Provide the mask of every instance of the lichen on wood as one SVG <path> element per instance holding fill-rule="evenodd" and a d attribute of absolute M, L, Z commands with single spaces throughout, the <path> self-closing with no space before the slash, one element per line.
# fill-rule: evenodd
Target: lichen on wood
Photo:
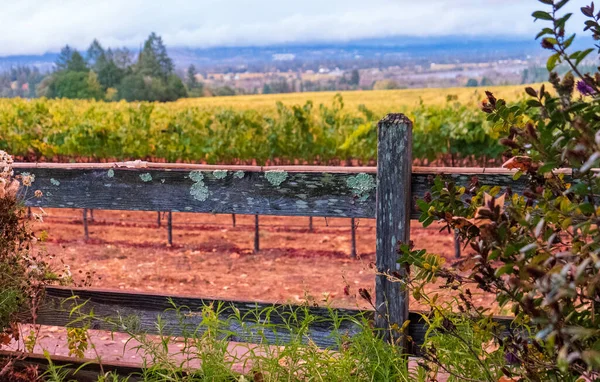
<path fill-rule="evenodd" d="M 148 182 L 152 181 L 152 177 L 150 173 L 139 174 L 140 179 L 144 182 Z"/>
<path fill-rule="evenodd" d="M 189 172 L 189 178 L 195 182 L 190 189 L 190 195 L 195 199 L 199 201 L 206 201 L 210 194 L 208 187 L 204 183 L 204 176 L 202 172 L 197 170 Z"/>
<path fill-rule="evenodd" d="M 227 170 L 214 170 L 213 172 L 213 176 L 217 179 L 224 179 L 227 175 Z"/>
<path fill-rule="evenodd" d="M 273 171 L 269 171 L 265 172 L 265 176 L 271 185 L 278 187 L 287 179 L 288 175 L 287 171 L 281 170 L 271 170 Z"/>
<path fill-rule="evenodd" d="M 374 177 L 368 174 L 364 173 L 360 173 L 347 179 L 347 185 L 352 191 L 355 197 L 356 197 L 362 202 L 366 201 L 369 197 L 370 191 L 376 188 L 376 183 Z"/>

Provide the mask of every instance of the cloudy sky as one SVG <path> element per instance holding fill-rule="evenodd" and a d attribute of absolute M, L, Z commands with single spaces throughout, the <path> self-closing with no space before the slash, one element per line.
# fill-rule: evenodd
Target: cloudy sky
<path fill-rule="evenodd" d="M 137 47 L 152 30 L 161 35 L 168 46 L 195 47 L 262 45 L 275 43 L 348 40 L 360 38 L 394 36 L 444 36 L 448 35 L 533 37 L 543 22 L 533 23 L 530 14 L 541 6 L 537 0 L 269 0 L 5 0 L 0 0 L 0 55 L 37 54 L 57 51 L 67 43 L 84 50 L 95 37 L 105 46 L 120 46 Z M 578 10 L 587 0 L 572 0 L 568 10 L 577 12 L 573 20 L 582 21 Z"/>

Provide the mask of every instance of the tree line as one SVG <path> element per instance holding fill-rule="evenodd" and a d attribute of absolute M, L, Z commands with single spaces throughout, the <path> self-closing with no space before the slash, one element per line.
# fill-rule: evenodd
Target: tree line
<path fill-rule="evenodd" d="M 53 73 L 43 79 L 36 88 L 36 95 L 40 97 L 81 99 L 143 101 L 171 101 L 188 96 L 188 90 L 181 79 L 174 72 L 174 64 L 168 54 L 161 37 L 153 32 L 148 37 L 135 60 L 127 49 L 104 49 L 98 40 L 94 40 L 85 53 L 83 54 L 67 45 L 61 51 L 55 63 L 56 69 Z"/>

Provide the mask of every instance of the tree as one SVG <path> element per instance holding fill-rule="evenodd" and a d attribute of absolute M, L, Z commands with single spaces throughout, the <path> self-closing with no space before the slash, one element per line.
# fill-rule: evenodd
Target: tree
<path fill-rule="evenodd" d="M 104 98 L 104 92 L 101 87 L 94 72 L 90 71 L 86 72 L 82 71 L 70 71 L 66 70 L 55 74 L 48 85 L 46 95 L 50 98 L 92 99 L 100 99 Z"/>
<path fill-rule="evenodd" d="M 82 55 L 76 50 L 75 49 L 72 53 L 71 57 L 67 64 L 66 70 L 68 71 L 79 72 L 85 72 L 89 71 L 89 69 Z"/>
<path fill-rule="evenodd" d="M 272 94 L 273 92 L 270 85 L 267 83 L 266 83 L 263 85 L 262 94 Z"/>
<path fill-rule="evenodd" d="M 125 48 L 119 48 L 112 50 L 110 47 L 106 52 L 106 56 L 108 61 L 113 61 L 117 67 L 124 70 L 129 69 L 132 63 L 132 54 L 128 49 L 124 47 Z"/>
<path fill-rule="evenodd" d="M 399 89 L 400 87 L 397 82 L 393 80 L 387 79 L 388 80 L 384 80 L 376 81 L 374 85 L 373 86 L 373 90 L 386 90 Z"/>
<path fill-rule="evenodd" d="M 480 86 L 493 86 L 493 82 L 488 78 L 487 77 L 483 77 L 480 83 Z"/>
<path fill-rule="evenodd" d="M 130 101 L 155 101 L 164 102 L 173 101 L 187 96 L 187 91 L 182 81 L 176 74 L 169 75 L 166 81 L 158 77 L 145 76 L 140 73 L 133 73 L 124 77 L 118 87 L 118 98 Z"/>
<path fill-rule="evenodd" d="M 193 89 L 197 86 L 198 82 L 196 76 L 197 72 L 195 67 L 192 63 L 188 68 L 186 78 L 186 84 L 189 90 Z"/>
<path fill-rule="evenodd" d="M 92 43 L 89 47 L 87 51 L 86 58 L 88 65 L 97 71 L 99 71 L 99 67 L 103 66 L 106 62 L 106 57 L 105 52 L 103 48 L 100 44 L 97 39 L 94 39 Z"/>
<path fill-rule="evenodd" d="M 351 75 L 349 82 L 349 84 L 354 86 L 358 86 L 360 82 L 360 75 L 358 70 L 357 69 L 353 69 L 355 70 L 352 70 Z"/>
<path fill-rule="evenodd" d="M 467 80 L 466 87 L 478 87 L 479 85 L 477 79 L 471 78 Z"/>
<path fill-rule="evenodd" d="M 68 63 L 71 59 L 73 52 L 73 51 L 68 44 L 66 46 L 62 48 L 57 59 L 55 63 L 57 70 L 65 70 L 67 67 Z"/>
<path fill-rule="evenodd" d="M 172 61 L 168 55 L 164 44 L 161 37 L 152 32 L 144 44 L 143 50 L 140 53 L 138 63 L 138 71 L 144 75 L 148 75 L 154 77 L 161 77 L 166 80 L 169 75 L 173 73 L 174 66 Z"/>

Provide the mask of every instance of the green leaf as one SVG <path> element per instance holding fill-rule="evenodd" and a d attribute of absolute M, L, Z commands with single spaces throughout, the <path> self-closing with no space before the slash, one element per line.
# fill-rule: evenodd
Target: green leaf
<path fill-rule="evenodd" d="M 550 72 L 552 72 L 555 68 L 558 62 L 559 62 L 560 57 L 561 56 L 557 53 L 549 57 L 547 61 L 547 70 Z"/>
<path fill-rule="evenodd" d="M 537 100 L 536 100 L 531 99 L 526 101 L 526 105 L 530 107 L 542 107 L 543 105 Z"/>
<path fill-rule="evenodd" d="M 532 13 L 532 18 L 533 16 L 535 20 L 539 19 L 546 20 L 553 20 L 552 16 L 547 12 L 541 11 L 536 11 Z"/>
<path fill-rule="evenodd" d="M 595 50 L 594 48 L 590 48 L 580 52 L 579 53 L 576 59 L 575 65 L 579 65 L 589 54 Z"/>
<path fill-rule="evenodd" d="M 523 175 L 523 171 L 520 170 L 516 172 L 513 176 L 513 180 L 516 181 Z"/>
<path fill-rule="evenodd" d="M 553 32 L 554 31 L 550 28 L 543 28 L 538 34 L 535 39 L 538 39 L 543 36 L 548 34 L 552 34 Z"/>
<path fill-rule="evenodd" d="M 513 272 L 513 265 L 512 263 L 508 263 L 496 270 L 495 275 L 497 277 L 499 277 L 505 274 L 512 274 Z"/>
<path fill-rule="evenodd" d="M 555 10 L 557 11 L 559 10 L 571 0 L 563 0 L 559 2 L 555 5 Z"/>
<path fill-rule="evenodd" d="M 557 167 L 557 164 L 554 162 L 548 162 L 546 163 L 537 170 L 542 174 L 550 172 L 555 168 Z"/>
<path fill-rule="evenodd" d="M 586 215 L 590 215 L 591 214 L 595 211 L 594 206 L 590 203 L 583 203 L 578 206 L 581 212 Z"/>
<path fill-rule="evenodd" d="M 435 220 L 435 217 L 431 216 L 430 216 L 422 222 L 423 227 L 427 227 L 432 224 Z"/>
<path fill-rule="evenodd" d="M 572 15 L 572 13 L 569 13 L 567 14 L 556 21 L 556 27 L 560 28 L 564 28 L 566 23 L 570 18 Z"/>
<path fill-rule="evenodd" d="M 563 45 L 564 45 L 564 49 L 567 49 L 572 43 L 575 38 L 576 34 L 573 34 L 565 41 Z"/>

